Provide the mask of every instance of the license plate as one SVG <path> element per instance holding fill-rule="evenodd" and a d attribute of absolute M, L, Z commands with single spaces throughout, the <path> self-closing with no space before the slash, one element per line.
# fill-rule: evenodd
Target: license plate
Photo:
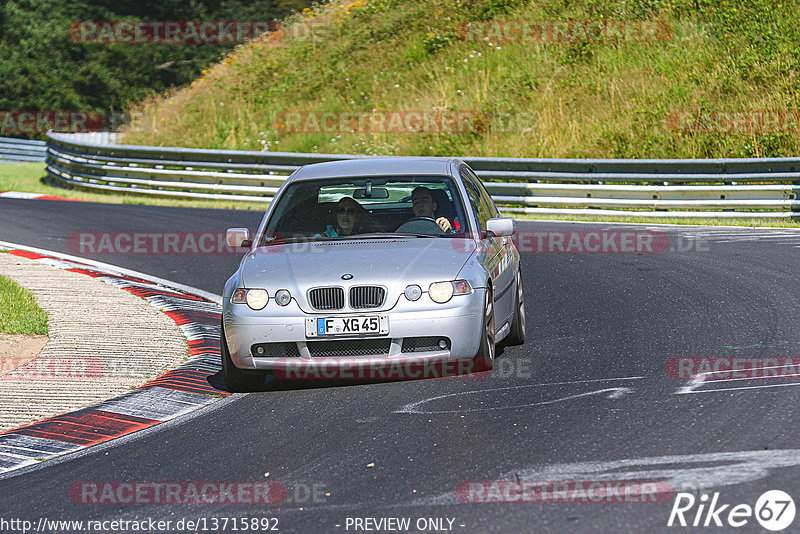
<path fill-rule="evenodd" d="M 382 316 L 361 316 L 339 317 L 319 317 L 306 320 L 306 337 L 312 337 L 346 335 L 381 334 L 389 334 L 388 317 L 384 315 Z"/>

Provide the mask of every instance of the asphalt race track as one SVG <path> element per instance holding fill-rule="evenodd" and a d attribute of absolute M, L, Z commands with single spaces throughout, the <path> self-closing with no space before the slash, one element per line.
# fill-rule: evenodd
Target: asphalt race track
<path fill-rule="evenodd" d="M 18 472 L 0 481 L 3 518 L 81 520 L 275 517 L 281 532 L 355 532 L 355 518 L 411 518 L 411 531 L 494 532 L 664 532 L 676 495 L 668 492 L 661 502 L 465 502 L 459 485 L 479 481 L 660 481 L 677 491 L 693 489 L 696 495 L 719 493 L 719 504 L 754 504 L 764 491 L 780 489 L 800 499 L 800 377 L 693 380 L 675 375 L 675 359 L 787 358 L 800 356 L 799 233 L 780 230 L 656 228 L 669 236 L 672 249 L 650 253 L 522 253 L 529 342 L 503 350 L 490 376 L 359 384 L 300 384 L 268 382 L 262 392 L 235 396 L 180 421 Z M 223 232 L 229 226 L 257 227 L 261 213 L 0 199 L 0 240 L 85 256 L 217 293 L 239 261 L 234 254 L 81 254 L 67 243 L 77 232 Z M 279 504 L 85 504 L 70 498 L 70 489 L 80 482 L 265 482 L 281 483 L 289 497 Z M 647 232 L 645 227 L 587 224 L 522 222 L 520 232 Z M 763 531 L 754 517 L 739 532 Z M 677 531 L 723 531 L 715 528 L 685 528 Z M 421 518 L 442 519 L 437 522 L 415 523 Z M 693 522 L 697 506 L 685 515 Z"/>

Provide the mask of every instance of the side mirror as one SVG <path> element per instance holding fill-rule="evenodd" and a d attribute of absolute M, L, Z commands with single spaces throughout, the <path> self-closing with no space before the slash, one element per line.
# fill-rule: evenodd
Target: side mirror
<path fill-rule="evenodd" d="M 252 246 L 252 241 L 250 240 L 249 231 L 247 228 L 229 228 L 226 232 L 226 244 L 231 247 L 235 248 Z"/>
<path fill-rule="evenodd" d="M 512 236 L 516 231 L 516 221 L 512 218 L 503 217 L 499 218 L 495 218 L 489 219 L 486 223 L 486 231 L 498 237 Z"/>

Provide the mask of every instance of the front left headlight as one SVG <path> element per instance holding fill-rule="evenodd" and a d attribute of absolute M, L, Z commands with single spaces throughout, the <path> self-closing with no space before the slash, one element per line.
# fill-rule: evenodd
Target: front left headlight
<path fill-rule="evenodd" d="M 430 285 L 429 290 L 429 296 L 434 302 L 441 303 L 446 303 L 455 295 L 462 295 L 472 293 L 472 288 L 468 281 L 464 280 L 454 280 L 456 281 L 437 282 Z"/>
<path fill-rule="evenodd" d="M 430 285 L 429 290 L 429 296 L 434 302 L 441 303 L 446 303 L 453 297 L 453 286 L 452 282 L 437 282 Z"/>

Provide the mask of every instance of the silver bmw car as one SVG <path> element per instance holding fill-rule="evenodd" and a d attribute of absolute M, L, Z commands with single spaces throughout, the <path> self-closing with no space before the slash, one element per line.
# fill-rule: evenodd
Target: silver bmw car
<path fill-rule="evenodd" d="M 231 391 L 248 391 L 262 385 L 268 372 L 285 379 L 384 379 L 433 377 L 492 369 L 496 343 L 521 344 L 525 338 L 525 316 L 519 254 L 511 238 L 517 229 L 514 219 L 501 217 L 489 194 L 470 167 L 458 159 L 405 157 L 360 159 L 307 165 L 295 171 L 278 191 L 253 238 L 245 228 L 230 228 L 226 235 L 229 246 L 249 248 L 237 271 L 226 283 L 223 296 L 221 354 L 225 382 Z"/>

